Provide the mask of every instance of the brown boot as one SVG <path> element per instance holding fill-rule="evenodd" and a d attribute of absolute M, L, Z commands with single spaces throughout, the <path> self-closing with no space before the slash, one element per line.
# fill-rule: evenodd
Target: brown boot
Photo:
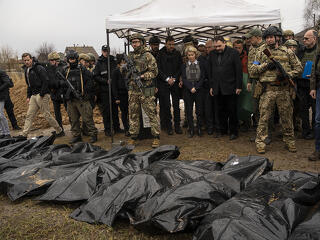
<path fill-rule="evenodd" d="M 160 139 L 156 137 L 156 139 L 155 137 L 152 143 L 152 148 L 156 148 L 160 146 Z"/>
<path fill-rule="evenodd" d="M 289 144 L 287 145 L 286 146 L 286 147 L 289 152 L 296 153 L 297 151 L 295 144 Z"/>
<path fill-rule="evenodd" d="M 256 149 L 257 153 L 262 154 L 266 153 L 265 152 L 265 148 L 264 147 L 260 147 L 256 146 Z"/>
<path fill-rule="evenodd" d="M 135 145 L 135 139 L 131 138 L 128 140 L 128 145 Z"/>
<path fill-rule="evenodd" d="M 320 152 L 318 151 L 316 151 L 312 153 L 313 154 L 309 156 L 308 159 L 310 161 L 320 161 Z"/>

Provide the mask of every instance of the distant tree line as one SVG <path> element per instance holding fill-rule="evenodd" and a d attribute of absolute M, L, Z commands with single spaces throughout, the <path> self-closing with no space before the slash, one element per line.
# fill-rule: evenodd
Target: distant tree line
<path fill-rule="evenodd" d="M 314 25 L 317 29 L 319 28 L 320 20 L 320 0 L 305 0 L 304 19 L 306 28 L 314 27 Z"/>

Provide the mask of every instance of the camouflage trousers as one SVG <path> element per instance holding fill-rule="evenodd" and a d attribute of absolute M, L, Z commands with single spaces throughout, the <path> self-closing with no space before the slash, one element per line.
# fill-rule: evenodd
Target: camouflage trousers
<path fill-rule="evenodd" d="M 92 106 L 88 100 L 83 100 L 73 99 L 67 102 L 67 110 L 71 124 L 71 131 L 73 136 L 76 137 L 81 136 L 80 121 L 80 115 L 82 118 L 82 120 L 85 124 L 88 130 L 88 135 L 93 136 L 97 135 L 97 130 L 94 123 Z"/>
<path fill-rule="evenodd" d="M 150 120 L 151 132 L 153 136 L 159 136 L 160 134 L 160 125 L 156 112 L 155 97 L 153 96 L 149 96 L 147 97 L 142 94 L 144 93 L 134 91 L 130 91 L 128 92 L 129 112 L 129 132 L 134 138 L 134 136 L 138 136 L 140 129 L 140 118 L 141 110 L 140 106 L 142 107 L 149 119 Z"/>
<path fill-rule="evenodd" d="M 295 146 L 294 132 L 292 115 L 293 113 L 293 104 L 288 90 L 276 90 L 274 91 L 267 91 L 262 94 L 260 99 L 259 108 L 260 114 L 259 123 L 257 129 L 257 134 L 255 142 L 257 148 L 264 149 L 266 145 L 264 141 L 268 135 L 268 122 L 272 113 L 274 112 L 275 106 L 277 106 L 282 126 L 283 140 L 287 146 Z"/>

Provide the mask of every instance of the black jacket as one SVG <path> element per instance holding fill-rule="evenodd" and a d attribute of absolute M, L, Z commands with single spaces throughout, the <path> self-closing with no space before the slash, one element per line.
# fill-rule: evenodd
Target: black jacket
<path fill-rule="evenodd" d="M 93 75 L 96 86 L 96 93 L 99 94 L 104 92 L 108 92 L 108 86 L 109 88 L 108 79 L 108 58 L 105 58 L 102 54 L 98 59 L 97 63 L 93 72 Z M 116 62 L 113 56 L 111 54 L 110 56 L 110 67 L 111 71 L 110 74 L 116 67 Z"/>
<path fill-rule="evenodd" d="M 174 85 L 178 85 L 181 72 L 182 58 L 180 52 L 175 49 L 171 52 L 168 52 L 165 46 L 159 51 L 159 54 L 157 55 L 158 75 L 157 82 L 158 80 L 157 86 L 165 86 L 169 87 L 169 85 L 166 81 L 167 78 L 171 76 L 172 77 L 176 79 Z"/>
<path fill-rule="evenodd" d="M 9 94 L 9 88 L 13 87 L 13 83 L 9 77 L 6 73 L 6 72 L 0 69 L 0 101 L 5 101 L 7 98 Z"/>
<path fill-rule="evenodd" d="M 189 81 L 187 80 L 186 71 L 186 65 L 189 62 L 182 64 L 181 69 L 181 75 L 183 83 L 183 84 L 186 88 L 190 90 L 191 90 L 194 86 L 196 90 L 202 89 L 205 78 L 205 66 L 203 62 L 199 61 L 198 62 L 198 63 L 200 67 L 200 80 L 194 85 Z"/>
<path fill-rule="evenodd" d="M 218 53 L 214 50 L 210 52 L 209 57 L 209 70 L 210 88 L 213 88 L 213 94 L 216 95 L 220 94 L 225 95 L 232 95 L 236 93 L 236 89 L 242 89 L 242 80 L 243 78 L 242 67 L 238 51 L 230 47 L 226 46 L 224 52 L 222 53 L 220 65 L 218 62 Z"/>
<path fill-rule="evenodd" d="M 210 88 L 209 83 L 209 58 L 208 54 L 207 56 L 200 55 L 197 60 L 201 62 L 201 63 L 204 67 L 205 71 L 205 76 L 204 80 L 203 85 L 204 88 L 208 89 Z"/>
<path fill-rule="evenodd" d="M 27 88 L 27 98 L 29 98 L 33 95 L 41 94 L 40 95 L 42 98 L 44 95 L 49 93 L 49 80 L 48 75 L 46 70 L 43 66 L 36 62 L 33 62 L 33 64 L 29 71 L 28 77 L 27 74 L 27 69 L 29 69 L 25 66 L 23 66 L 25 73 L 25 79 L 28 87 Z"/>
<path fill-rule="evenodd" d="M 49 88 L 52 101 L 61 101 L 63 100 L 62 96 L 63 94 L 63 89 L 61 85 L 61 83 L 62 79 L 58 77 L 57 73 L 58 71 L 62 73 L 63 73 L 64 69 L 66 66 L 66 64 L 62 62 L 60 62 L 58 66 L 54 66 L 49 64 L 49 62 L 46 66 L 46 69 L 48 74 L 49 80 Z"/>
<path fill-rule="evenodd" d="M 112 94 L 115 99 L 115 100 L 119 100 L 119 95 L 123 94 L 127 94 L 128 92 L 127 84 L 126 80 L 121 73 L 119 68 L 117 68 L 113 70 L 112 75 Z"/>
<path fill-rule="evenodd" d="M 94 94 L 94 86 L 92 77 L 92 73 L 82 66 L 78 65 L 77 67 L 73 68 L 65 68 L 63 72 L 63 75 L 67 78 L 74 88 L 79 94 L 82 94 L 81 77 L 80 73 L 82 73 L 83 85 L 83 99 L 88 100 L 90 100 Z M 68 86 L 66 82 L 62 84 L 65 88 L 65 91 L 64 96 L 67 101 L 75 98 L 75 96 L 72 92 L 70 87 Z"/>

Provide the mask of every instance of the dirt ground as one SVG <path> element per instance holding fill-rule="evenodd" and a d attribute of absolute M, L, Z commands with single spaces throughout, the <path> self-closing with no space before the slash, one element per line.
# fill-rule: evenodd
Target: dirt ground
<path fill-rule="evenodd" d="M 120 240 L 131 239 L 148 239 L 159 240 L 166 239 L 187 240 L 192 238 L 192 234 L 188 233 L 169 235 L 169 234 L 154 236 L 147 235 L 136 230 L 125 221 L 118 221 L 113 229 L 103 225 L 91 225 L 86 223 L 78 222 L 69 218 L 70 213 L 79 206 L 79 203 L 68 204 L 44 203 L 36 201 L 29 197 L 12 203 L 7 196 L 0 194 L 0 239 L 94 239 L 116 239 Z M 231 142 L 227 136 L 217 139 L 205 134 L 201 137 L 195 136 L 190 140 L 184 128 L 184 134 L 168 136 L 165 132 L 161 134 L 161 144 L 170 144 L 177 145 L 181 153 L 178 159 L 189 160 L 201 160 L 226 161 L 230 154 L 236 154 L 240 156 L 257 155 L 254 144 L 249 141 L 250 137 L 254 135 L 253 131 L 246 133 L 240 132 L 239 138 Z M 290 153 L 284 148 L 284 144 L 279 137 L 279 127 L 273 135 L 273 141 L 267 148 L 265 156 L 274 162 L 274 170 L 294 170 L 315 172 L 319 172 L 320 168 L 320 162 L 311 162 L 306 159 L 314 151 L 314 141 L 308 141 L 297 138 L 297 153 Z M 101 120 L 96 121 L 99 132 L 97 145 L 109 150 L 111 146 L 111 138 L 104 136 Z M 45 135 L 50 134 L 51 129 L 47 129 L 43 119 L 39 118 L 35 130 L 31 132 L 31 136 Z M 151 147 L 151 138 L 146 140 L 138 141 L 134 152 L 149 150 Z M 16 84 L 20 92 L 12 99 L 16 105 L 23 105 L 25 100 L 25 93 L 22 93 L 22 85 Z M 67 143 L 71 136 L 70 126 L 65 126 L 66 136 L 58 139 L 54 142 L 57 144 Z M 22 126 L 24 115 L 23 110 L 18 109 L 17 115 L 20 126 Z M 129 139 L 122 134 L 117 134 L 114 139 L 114 142 L 125 141 Z M 16 131 L 13 131 L 13 136 L 20 133 Z M 84 141 L 90 140 L 84 136 Z"/>

